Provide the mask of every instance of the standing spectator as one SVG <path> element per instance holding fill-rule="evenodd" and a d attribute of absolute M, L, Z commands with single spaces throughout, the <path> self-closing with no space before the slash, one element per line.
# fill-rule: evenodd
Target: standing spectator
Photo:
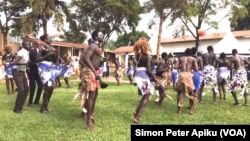
<path fill-rule="evenodd" d="M 78 81 L 79 77 L 79 61 L 78 57 L 75 57 L 74 61 L 73 62 L 73 70 L 77 78 Z"/>
<path fill-rule="evenodd" d="M 40 78 L 38 71 L 37 59 L 39 50 L 39 48 L 41 48 L 44 46 L 40 43 L 37 43 L 36 46 L 31 48 L 29 54 L 30 62 L 28 66 L 29 67 L 29 71 L 27 72 L 29 80 L 30 88 L 29 98 L 28 107 L 32 107 L 34 94 L 35 94 L 35 89 L 36 91 L 36 95 L 34 102 L 35 105 L 39 104 L 40 99 L 43 88 L 43 85 Z M 36 85 L 37 87 L 37 91 L 36 89 Z"/>
<path fill-rule="evenodd" d="M 128 69 L 126 75 L 127 73 L 127 76 L 129 79 L 130 84 L 133 84 L 134 80 L 133 78 L 134 76 L 134 66 L 133 62 L 134 64 L 133 57 L 134 56 L 129 56 L 128 61 Z"/>
<path fill-rule="evenodd" d="M 103 76 L 104 80 L 106 78 L 107 80 L 108 72 L 108 62 L 106 61 L 104 61 L 102 66 Z"/>
<path fill-rule="evenodd" d="M 117 85 L 120 85 L 121 80 L 123 76 L 123 74 L 119 59 L 116 57 L 114 62 L 115 66 L 115 71 L 114 72 L 115 78 L 117 82 Z"/>
<path fill-rule="evenodd" d="M 236 93 L 236 89 L 237 87 L 241 88 L 241 96 L 243 96 L 245 100 L 245 104 L 243 105 L 247 106 L 249 105 L 248 102 L 248 85 L 247 74 L 245 66 L 246 64 L 249 65 L 250 63 L 247 59 L 239 55 L 237 49 L 233 49 L 232 52 L 233 57 L 232 57 L 230 66 L 234 69 L 235 69 L 233 77 L 231 83 L 229 85 L 229 90 L 231 93 L 233 97 L 235 102 L 234 105 L 237 106 L 241 105 L 237 97 Z"/>
<path fill-rule="evenodd" d="M 134 79 L 137 85 L 139 94 L 142 96 L 140 101 L 139 104 L 136 109 L 133 113 L 134 117 L 134 121 L 135 123 L 139 123 L 140 122 L 140 118 L 143 111 L 143 110 L 149 101 L 154 92 L 154 86 L 151 80 L 155 82 L 157 82 L 157 81 L 153 73 L 152 74 L 151 57 L 151 49 L 146 38 L 142 37 L 143 38 L 139 38 L 135 44 L 133 50 L 135 54 L 136 64 L 136 70 L 135 74 Z"/>
<path fill-rule="evenodd" d="M 30 43 L 26 41 L 25 40 L 22 44 L 22 48 L 18 51 L 16 56 L 12 74 L 16 85 L 17 85 L 17 89 L 18 93 L 17 95 L 15 104 L 14 109 L 13 111 L 16 113 L 22 113 L 23 107 L 24 104 L 29 92 L 28 78 L 27 77 L 26 70 L 27 66 L 29 63 L 29 55 Z"/>
<path fill-rule="evenodd" d="M 170 52 L 168 56 L 168 64 L 171 69 L 171 78 L 174 92 L 175 90 L 176 92 L 176 86 L 178 74 L 179 70 L 174 68 L 174 66 L 176 62 L 176 61 L 172 52 Z"/>
<path fill-rule="evenodd" d="M 14 65 L 15 57 L 15 56 L 12 52 L 12 47 L 8 46 L 4 46 L 6 47 L 4 49 L 6 53 L 2 56 L 2 63 L 4 66 L 5 78 L 5 82 L 8 95 L 9 94 L 14 94 L 14 81 L 12 73 Z"/>

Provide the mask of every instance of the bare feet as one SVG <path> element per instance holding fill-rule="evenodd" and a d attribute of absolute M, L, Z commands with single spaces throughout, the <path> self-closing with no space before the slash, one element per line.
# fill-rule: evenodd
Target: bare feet
<path fill-rule="evenodd" d="M 89 131 L 93 131 L 93 129 L 94 129 L 92 125 L 87 125 L 87 130 Z"/>
<path fill-rule="evenodd" d="M 133 112 L 134 119 L 134 123 L 137 123 L 137 125 L 140 121 L 138 117 L 137 119 L 137 115 L 136 112 Z"/>
<path fill-rule="evenodd" d="M 96 121 L 96 118 L 93 114 L 91 117 L 92 124 L 93 122 L 95 125 Z"/>

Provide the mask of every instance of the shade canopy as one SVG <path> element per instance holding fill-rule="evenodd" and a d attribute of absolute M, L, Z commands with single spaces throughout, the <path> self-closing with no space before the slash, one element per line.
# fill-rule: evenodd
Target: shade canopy
<path fill-rule="evenodd" d="M 249 52 L 249 47 L 246 47 L 242 46 L 242 45 L 235 37 L 232 32 L 227 32 L 229 33 L 226 33 L 224 37 L 216 44 L 212 47 L 214 47 L 214 52 L 218 54 L 222 53 L 223 52 L 227 54 L 231 54 L 233 49 L 237 49 L 239 54 L 243 54 L 247 52 Z"/>

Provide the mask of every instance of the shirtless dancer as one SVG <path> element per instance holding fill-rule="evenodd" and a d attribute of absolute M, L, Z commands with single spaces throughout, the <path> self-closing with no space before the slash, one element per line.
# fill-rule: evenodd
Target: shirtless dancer
<path fill-rule="evenodd" d="M 202 59 L 203 57 L 204 68 L 202 74 L 202 82 L 200 90 L 199 101 L 201 104 L 202 100 L 202 95 L 204 87 L 204 86 L 208 84 L 208 82 L 211 82 L 211 86 L 213 94 L 213 103 L 216 104 L 216 92 L 215 90 L 217 82 L 217 77 L 216 75 L 217 73 L 215 69 L 215 66 L 218 60 L 217 56 L 216 55 L 212 46 L 208 46 L 207 49 L 208 52 L 204 54 L 203 53 Z"/>
<path fill-rule="evenodd" d="M 200 88 L 202 80 L 201 76 L 202 72 L 201 70 L 203 69 L 203 61 L 201 57 L 197 55 L 197 53 L 198 49 L 196 47 L 192 47 L 192 55 L 197 61 L 198 67 L 198 71 L 193 71 L 193 75 L 194 75 L 193 79 L 195 87 L 195 95 L 197 98 L 200 94 Z"/>
<path fill-rule="evenodd" d="M 82 86 L 85 90 L 85 94 L 88 94 L 86 102 L 87 116 L 86 126 L 89 131 L 93 130 L 93 123 L 95 122 L 95 118 L 94 113 L 95 105 L 98 94 L 98 80 L 100 76 L 97 70 L 101 67 L 101 63 L 102 49 L 100 45 L 103 40 L 103 33 L 100 31 L 96 30 L 92 32 L 92 37 L 93 41 L 90 45 L 86 50 L 83 57 L 81 57 L 80 63 L 83 64 L 81 72 L 81 82 Z"/>
<path fill-rule="evenodd" d="M 156 89 L 157 90 L 159 91 L 159 96 L 155 102 L 155 106 L 159 108 L 160 108 L 163 101 L 166 95 L 166 93 L 165 93 L 167 89 L 168 85 L 168 81 L 170 80 L 170 69 L 167 65 L 166 63 L 167 55 L 169 55 L 165 52 L 164 51 L 161 55 L 161 59 L 158 63 L 156 68 L 156 72 L 155 76 L 159 83 L 155 83 Z"/>
<path fill-rule="evenodd" d="M 235 102 L 234 104 L 235 106 L 239 106 L 240 104 L 237 97 L 236 92 L 236 88 L 238 87 L 242 89 L 241 93 L 243 97 L 244 95 L 245 103 L 244 105 L 246 106 L 250 105 L 248 103 L 248 87 L 247 73 L 245 68 L 245 64 L 248 64 L 249 66 L 250 62 L 247 59 L 239 55 L 237 49 L 233 49 L 232 52 L 233 57 L 232 57 L 231 61 L 231 65 L 232 69 L 235 69 L 232 81 L 231 82 L 229 85 L 229 91 L 231 92 Z"/>
<path fill-rule="evenodd" d="M 189 105 L 190 109 L 189 113 L 192 114 L 194 113 L 194 108 L 195 92 L 194 94 L 195 87 L 193 81 L 193 76 L 192 71 L 198 71 L 198 67 L 197 60 L 193 57 L 192 56 L 192 50 L 189 48 L 188 47 L 185 51 L 185 55 L 179 59 L 175 66 L 176 69 L 180 69 L 179 75 L 178 75 L 176 87 L 177 91 L 177 113 L 180 114 L 181 112 L 181 107 L 183 107 L 184 99 L 186 95 L 189 99 Z"/>

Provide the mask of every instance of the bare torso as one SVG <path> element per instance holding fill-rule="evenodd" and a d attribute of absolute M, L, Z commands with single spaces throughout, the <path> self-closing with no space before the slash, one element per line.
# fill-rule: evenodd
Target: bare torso
<path fill-rule="evenodd" d="M 188 56 L 185 56 L 181 57 L 177 63 L 178 64 L 176 64 L 180 71 L 181 72 L 192 72 L 192 70 L 198 71 L 196 70 L 198 70 L 198 66 L 197 61 L 194 57 Z"/>
<path fill-rule="evenodd" d="M 92 43 L 87 49 L 84 54 L 83 59 L 83 61 L 80 61 L 84 64 L 82 65 L 88 67 L 97 75 L 96 69 L 97 70 L 98 70 L 101 64 L 100 55 L 101 57 L 101 52 L 99 47 L 98 44 L 94 43 Z"/>
<path fill-rule="evenodd" d="M 236 54 L 231 60 L 232 65 L 232 69 L 233 68 L 236 70 L 244 70 L 245 68 L 245 61 L 248 65 L 250 63 L 244 58 Z"/>
<path fill-rule="evenodd" d="M 198 69 L 201 70 L 203 69 L 203 61 L 201 57 L 199 56 L 194 56 L 194 57 L 196 60 L 198 65 Z"/>
<path fill-rule="evenodd" d="M 204 66 L 209 65 L 215 66 L 217 59 L 216 54 L 212 52 L 208 52 L 210 53 L 205 53 L 203 56 L 203 60 Z"/>

